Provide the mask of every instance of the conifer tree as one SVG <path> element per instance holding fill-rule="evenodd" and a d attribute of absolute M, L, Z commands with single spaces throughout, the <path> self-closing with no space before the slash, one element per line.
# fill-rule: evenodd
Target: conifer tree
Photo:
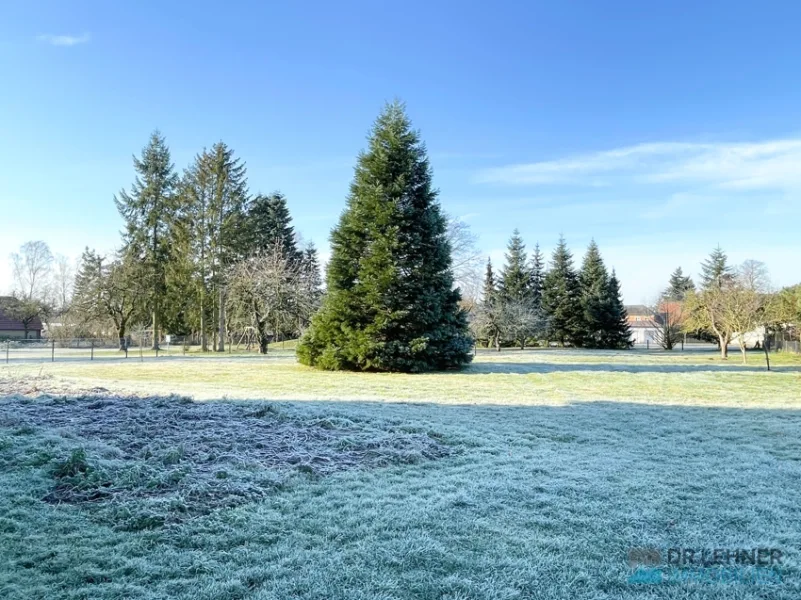
<path fill-rule="evenodd" d="M 294 228 L 291 224 L 292 220 L 285 196 L 278 191 L 268 195 L 258 195 L 252 199 L 248 212 L 248 225 L 251 230 L 251 250 L 266 251 L 279 244 L 284 254 L 290 261 L 301 260 L 302 254 L 297 247 Z"/>
<path fill-rule="evenodd" d="M 386 106 L 372 128 L 368 148 L 359 157 L 346 208 L 331 236 L 332 253 L 327 272 L 327 292 L 322 305 L 297 348 L 300 362 L 326 369 L 347 369 L 414 372 L 460 367 L 470 362 L 472 344 L 465 313 L 459 308 L 460 294 L 454 288 L 449 244 L 446 237 L 446 225 L 431 182 L 432 176 L 424 145 L 413 129 L 402 104 L 396 102 Z"/>
<path fill-rule="evenodd" d="M 582 346 L 584 342 L 584 333 L 585 327 L 581 302 L 581 289 L 578 277 L 574 269 L 572 255 L 566 245 L 565 239 L 561 236 L 559 242 L 553 253 L 551 267 L 545 277 L 543 287 L 543 307 L 549 323 L 549 338 L 563 344 L 570 344 L 576 346 Z"/>
<path fill-rule="evenodd" d="M 171 234 L 174 228 L 177 209 L 176 185 L 178 181 L 165 139 L 159 131 L 154 131 L 139 158 L 133 157 L 134 167 L 137 174 L 129 192 L 123 190 L 113 199 L 125 223 L 123 253 L 141 261 L 145 271 L 144 282 L 148 289 L 146 297 L 152 315 L 153 347 L 157 349 L 161 331 L 162 309 L 161 302 L 166 290 L 166 274 L 170 256 Z"/>
<path fill-rule="evenodd" d="M 312 316 L 319 307 L 320 301 L 322 297 L 322 280 L 317 249 L 313 242 L 310 241 L 301 254 L 301 280 L 307 300 L 307 305 L 310 310 L 303 312 L 307 313 L 302 316 L 300 327 L 302 332 L 309 324 Z"/>
<path fill-rule="evenodd" d="M 677 301 L 681 301 L 684 300 L 688 292 L 695 290 L 695 286 L 690 276 L 685 276 L 681 267 L 678 267 L 671 275 L 669 281 L 669 286 L 666 292 L 666 299 Z"/>
<path fill-rule="evenodd" d="M 620 290 L 619 281 L 614 270 L 608 280 L 606 299 L 605 305 L 606 309 L 607 321 L 603 329 L 602 347 L 612 349 L 627 349 L 632 347 L 633 343 L 631 330 Z"/>
<path fill-rule="evenodd" d="M 490 257 L 488 258 L 483 285 L 482 300 L 473 319 L 473 325 L 477 338 L 486 338 L 488 347 L 495 346 L 500 352 L 500 344 L 503 326 L 504 308 L 504 302 L 498 290 Z"/>
<path fill-rule="evenodd" d="M 487 262 L 483 287 L 482 301 L 485 303 L 492 302 L 497 294 L 497 289 L 490 257 Z"/>
<path fill-rule="evenodd" d="M 522 302 L 527 302 L 530 298 L 531 285 L 530 272 L 527 266 L 527 258 L 524 244 L 519 230 L 515 229 L 507 246 L 506 261 L 500 276 L 499 291 L 504 300 Z"/>
<path fill-rule="evenodd" d="M 701 281 L 703 289 L 708 289 L 713 286 L 721 288 L 734 279 L 734 271 L 728 264 L 727 256 L 720 246 L 717 246 L 706 260 L 702 262 L 702 266 Z"/>
<path fill-rule="evenodd" d="M 219 142 L 210 149 L 200 153 L 185 174 L 182 189 L 182 228 L 192 255 L 199 306 L 200 329 L 202 346 L 206 350 L 207 318 L 217 315 L 217 350 L 223 351 L 226 331 L 225 318 L 224 277 L 228 266 L 247 253 L 248 232 L 245 226 L 248 195 L 245 165 L 225 143 Z"/>
<path fill-rule="evenodd" d="M 530 295 L 533 306 L 537 309 L 540 309 L 542 305 L 542 299 L 543 285 L 545 273 L 545 267 L 544 258 L 540 250 L 539 244 L 537 243 L 531 256 L 530 279 Z"/>
<path fill-rule="evenodd" d="M 606 335 L 606 328 L 609 322 L 608 312 L 609 290 L 609 276 L 601 256 L 596 242 L 592 240 L 585 255 L 579 277 L 581 288 L 581 302 L 583 313 L 585 346 L 603 348 Z"/>

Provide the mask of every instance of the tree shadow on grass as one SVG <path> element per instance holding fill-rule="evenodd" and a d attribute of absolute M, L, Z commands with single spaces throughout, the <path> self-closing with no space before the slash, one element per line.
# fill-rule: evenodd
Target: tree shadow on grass
<path fill-rule="evenodd" d="M 452 371 L 451 373 L 474 375 L 499 374 L 540 374 L 576 372 L 615 372 L 636 374 L 641 373 L 739 373 L 767 372 L 764 363 L 760 365 L 754 364 L 639 364 L 613 363 L 585 363 L 581 362 L 567 363 L 542 362 L 520 363 L 501 363 L 478 362 L 472 364 L 460 371 Z M 771 366 L 771 372 L 788 372 L 797 373 L 801 372 L 801 366 Z"/>

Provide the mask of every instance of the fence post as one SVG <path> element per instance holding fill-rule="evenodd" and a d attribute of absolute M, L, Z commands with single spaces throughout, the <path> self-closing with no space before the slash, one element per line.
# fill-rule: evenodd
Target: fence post
<path fill-rule="evenodd" d="M 52 339 L 51 342 L 51 362 L 54 362 L 55 346 L 55 339 Z"/>

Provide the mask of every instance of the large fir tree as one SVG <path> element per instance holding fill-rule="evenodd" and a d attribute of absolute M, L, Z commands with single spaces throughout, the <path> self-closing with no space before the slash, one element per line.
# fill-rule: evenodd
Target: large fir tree
<path fill-rule="evenodd" d="M 516 228 L 508 243 L 505 258 L 506 262 L 500 275 L 499 288 L 500 293 L 505 301 L 528 302 L 530 298 L 531 287 L 530 272 L 527 263 L 527 258 L 524 241 Z"/>
<path fill-rule="evenodd" d="M 210 318 L 217 317 L 217 350 L 223 351 L 226 329 L 225 318 L 224 279 L 228 266 L 248 252 L 249 232 L 246 226 L 246 213 L 248 202 L 246 166 L 225 143 L 219 142 L 210 149 L 200 153 L 184 175 L 181 210 L 185 244 L 191 255 L 191 262 L 194 266 L 195 288 L 198 296 L 201 342 L 205 351 L 207 343 L 206 339 Z"/>
<path fill-rule="evenodd" d="M 603 328 L 602 347 L 613 349 L 629 349 L 633 344 L 631 330 L 620 290 L 619 281 L 614 270 L 608 280 L 605 307 L 606 322 Z"/>
<path fill-rule="evenodd" d="M 583 312 L 584 332 L 584 344 L 590 347 L 600 348 L 604 347 L 605 331 L 608 324 L 609 276 L 605 266 L 596 242 L 592 240 L 585 255 L 579 277 L 581 288 L 581 304 Z"/>
<path fill-rule="evenodd" d="M 154 131 L 140 157 L 134 157 L 134 167 L 137 174 L 129 192 L 123 190 L 113 199 L 125 223 L 123 253 L 141 261 L 145 274 L 143 284 L 149 288 L 146 297 L 152 315 L 153 347 L 157 349 L 160 337 L 162 314 L 162 299 L 166 292 L 166 276 L 170 255 L 171 234 L 176 223 L 177 203 L 176 185 L 178 181 L 165 139 L 159 131 Z"/>
<path fill-rule="evenodd" d="M 251 231 L 251 251 L 266 251 L 278 244 L 286 257 L 292 261 L 301 259 L 302 255 L 297 246 L 293 224 L 285 196 L 278 191 L 268 195 L 257 195 L 250 204 L 248 215 L 248 225 Z"/>
<path fill-rule="evenodd" d="M 403 105 L 396 102 L 386 107 L 373 126 L 367 151 L 360 154 L 346 208 L 331 236 L 332 252 L 327 275 L 327 293 L 322 306 L 297 348 L 300 362 L 326 369 L 348 369 L 415 372 L 460 367 L 470 362 L 472 344 L 464 312 L 459 307 L 460 293 L 453 289 L 450 249 L 446 236 L 446 225 L 431 182 L 431 171 L 424 146 L 405 113 Z"/>
<path fill-rule="evenodd" d="M 545 277 L 543 285 L 543 308 L 548 319 L 548 337 L 563 344 L 570 344 L 576 346 L 583 346 L 585 327 L 581 302 L 581 289 L 578 277 L 574 269 L 572 256 L 563 237 L 561 237 L 553 254 L 551 267 Z"/>

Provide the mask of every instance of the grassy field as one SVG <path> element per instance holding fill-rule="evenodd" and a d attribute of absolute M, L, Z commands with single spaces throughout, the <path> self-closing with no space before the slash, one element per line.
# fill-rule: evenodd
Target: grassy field
<path fill-rule="evenodd" d="M 296 365 L 289 351 L 265 357 L 172 357 L 135 362 L 108 361 L 8 365 L 0 371 L 0 448 L 0 598 L 38 598 L 471 599 L 678 598 L 795 599 L 800 598 L 801 501 L 801 362 L 794 356 L 777 356 L 769 374 L 754 354 L 749 365 L 720 361 L 713 352 L 662 353 L 539 350 L 482 354 L 463 372 L 425 375 L 322 373 Z M 781 582 L 707 581 L 630 583 L 629 549 L 636 548 L 781 548 Z M 737 576 L 756 571 L 739 567 Z"/>

